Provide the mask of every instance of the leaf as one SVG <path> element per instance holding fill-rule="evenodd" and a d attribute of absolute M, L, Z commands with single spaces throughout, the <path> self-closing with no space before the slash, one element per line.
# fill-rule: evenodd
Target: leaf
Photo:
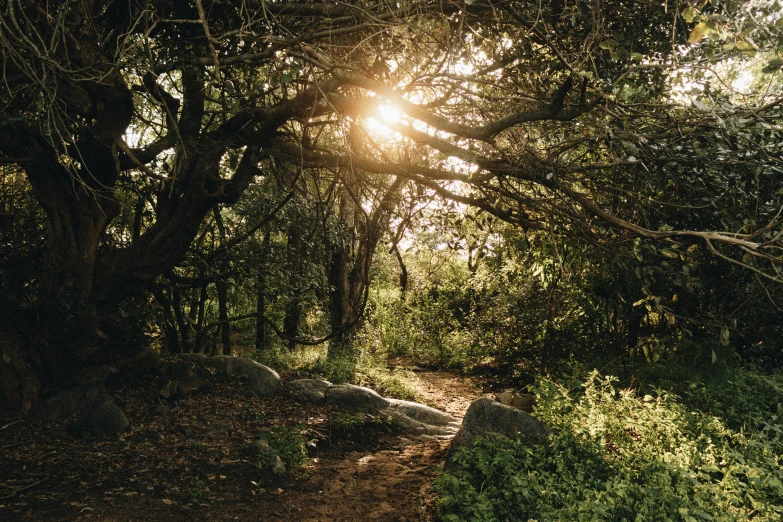
<path fill-rule="evenodd" d="M 293 78 L 291 74 L 287 73 L 286 72 L 280 79 L 280 83 L 283 84 L 283 85 L 291 82 Z"/>
<path fill-rule="evenodd" d="M 723 326 L 722 328 L 721 326 L 720 341 L 721 345 L 725 346 L 729 346 L 730 334 L 728 327 Z"/>
<path fill-rule="evenodd" d="M 677 252 L 671 249 L 667 248 L 666 248 L 661 251 L 661 252 L 665 257 L 673 259 L 677 259 L 679 256 Z"/>
<path fill-rule="evenodd" d="M 164 504 L 168 505 L 172 505 L 173 503 L 173 501 L 167 498 L 163 498 L 162 501 Z"/>
<path fill-rule="evenodd" d="M 695 20 L 698 15 L 699 17 L 699 12 L 693 7 L 689 6 L 682 11 L 681 15 L 686 23 L 691 23 Z"/>
<path fill-rule="evenodd" d="M 612 38 L 603 41 L 599 43 L 599 47 L 602 49 L 606 50 L 610 50 L 615 48 L 619 46 L 620 44 L 618 41 Z"/>
<path fill-rule="evenodd" d="M 749 56 L 754 56 L 758 50 L 756 46 L 751 42 L 747 40 L 744 39 L 740 40 L 736 40 L 735 44 L 738 50 Z"/>
<path fill-rule="evenodd" d="M 642 262 L 644 261 L 644 257 L 640 250 L 634 249 L 634 254 L 638 261 Z"/>
<path fill-rule="evenodd" d="M 765 67 L 762 70 L 763 73 L 773 73 L 780 69 L 783 65 L 783 60 L 777 58 L 769 61 Z"/>
<path fill-rule="evenodd" d="M 695 43 L 702 39 L 703 37 L 708 35 L 712 30 L 706 22 L 702 21 L 697 24 L 692 31 L 690 36 L 688 40 L 689 43 Z"/>
<path fill-rule="evenodd" d="M 711 360 L 712 364 L 715 364 L 717 360 L 717 355 L 714 349 L 712 350 L 711 351 Z"/>

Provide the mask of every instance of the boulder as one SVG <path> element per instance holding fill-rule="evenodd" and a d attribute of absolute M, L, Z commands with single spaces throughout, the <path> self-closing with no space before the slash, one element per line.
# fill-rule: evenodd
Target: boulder
<path fill-rule="evenodd" d="M 223 380 L 228 377 L 241 377 L 247 380 L 248 393 L 260 397 L 268 397 L 274 394 L 280 382 L 279 375 L 273 370 L 251 359 L 226 355 L 221 355 L 209 357 L 203 354 L 178 354 L 181 359 L 210 369 L 212 374 L 206 380 Z M 189 387 L 195 389 L 203 387 L 206 383 L 196 379 L 189 379 Z"/>
<path fill-rule="evenodd" d="M 380 412 L 381 415 L 385 414 L 389 416 L 393 424 L 403 431 L 418 438 L 418 437 L 424 437 L 426 441 L 436 437 L 442 437 L 446 439 L 453 437 L 458 430 L 460 425 L 458 421 L 448 424 L 431 424 L 414 419 L 398 411 L 389 408 Z"/>
<path fill-rule="evenodd" d="M 415 420 L 425 424 L 441 426 L 449 425 L 459 421 L 450 415 L 434 408 L 414 402 L 395 399 L 385 399 L 390 403 L 388 409 L 392 412 L 396 412 Z"/>
<path fill-rule="evenodd" d="M 327 391 L 333 384 L 325 380 L 313 379 L 298 379 L 289 382 L 285 387 L 285 391 L 289 396 L 298 401 L 321 405 L 325 403 Z"/>
<path fill-rule="evenodd" d="M 531 413 L 536 403 L 536 399 L 535 395 L 525 394 L 520 394 L 514 391 L 506 391 L 496 396 L 496 399 L 499 403 L 516 408 L 527 413 Z"/>
<path fill-rule="evenodd" d="M 239 357 L 223 356 L 217 356 L 212 358 L 220 365 L 224 360 L 228 367 L 230 374 L 246 378 L 249 392 L 254 394 L 258 397 L 270 397 L 274 394 L 280 382 L 280 377 L 274 370 L 251 359 Z"/>
<path fill-rule="evenodd" d="M 480 398 L 470 405 L 463 420 L 462 426 L 452 441 L 452 449 L 473 444 L 477 438 L 499 439 L 506 438 L 520 440 L 527 444 L 531 445 L 545 441 L 549 435 L 550 430 L 536 418 L 515 408 L 501 404 L 488 398 Z"/>
<path fill-rule="evenodd" d="M 83 412 L 88 404 L 102 401 L 103 398 L 109 397 L 108 393 L 103 386 L 85 386 L 87 385 L 74 388 L 64 389 L 49 397 L 43 400 L 40 404 L 37 411 L 41 417 L 48 420 L 61 421 L 74 416 L 78 415 Z"/>
<path fill-rule="evenodd" d="M 74 432 L 86 437 L 101 436 L 117 436 L 126 430 L 129 425 L 128 419 L 123 412 L 111 399 L 106 400 L 102 400 L 91 405 L 71 424 L 70 429 Z"/>
<path fill-rule="evenodd" d="M 194 369 L 194 365 L 180 362 L 171 364 L 168 372 L 168 376 L 172 381 L 176 381 L 179 385 L 180 391 L 184 393 L 192 393 L 203 389 L 209 381 L 200 373 L 198 368 Z"/>
<path fill-rule="evenodd" d="M 143 381 L 150 380 L 162 376 L 164 372 L 162 363 L 158 354 L 154 349 L 149 348 L 142 351 L 133 358 L 120 366 L 120 373 L 125 376 L 133 377 Z"/>
<path fill-rule="evenodd" d="M 103 383 L 113 374 L 111 368 L 104 366 L 81 370 L 72 381 L 67 383 L 60 389 L 48 397 L 42 400 L 37 409 L 38 415 L 48 420 L 61 421 L 80 414 L 91 404 L 112 400 Z"/>
<path fill-rule="evenodd" d="M 209 358 L 205 354 L 199 353 L 184 353 L 182 354 L 177 354 L 178 357 L 186 361 L 196 363 L 204 364 Z"/>
<path fill-rule="evenodd" d="M 390 402 L 382 397 L 376 392 L 369 388 L 348 384 L 341 384 L 329 387 L 326 392 L 326 403 L 345 410 L 375 414 L 389 407 Z"/>
<path fill-rule="evenodd" d="M 230 375 L 234 375 L 232 368 L 235 357 L 228 355 L 217 355 L 219 356 L 208 357 L 204 364 L 214 369 L 219 374 Z"/>

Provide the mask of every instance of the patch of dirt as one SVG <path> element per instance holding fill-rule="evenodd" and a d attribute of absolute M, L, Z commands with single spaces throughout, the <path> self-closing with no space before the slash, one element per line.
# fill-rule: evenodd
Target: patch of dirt
<path fill-rule="evenodd" d="M 417 390 L 423 402 L 448 413 L 457 418 L 462 419 L 471 402 L 477 399 L 489 395 L 476 382 L 475 380 L 456 371 L 440 370 L 430 370 L 419 367 L 410 359 L 406 357 L 399 357 L 389 361 L 390 368 L 402 367 L 412 370 L 419 381 Z"/>
<path fill-rule="evenodd" d="M 0 521 L 187 521 L 279 520 L 317 522 L 336 521 L 425 521 L 434 519 L 438 512 L 430 482 L 439 475 L 449 442 L 408 443 L 390 428 L 378 422 L 347 438 L 333 430 L 334 409 L 297 403 L 281 395 L 265 399 L 245 398 L 242 382 L 216 383 L 209 391 L 186 395 L 171 403 L 160 400 L 153 382 L 137 388 L 116 389 L 111 392 L 130 420 L 131 428 L 117 440 L 85 440 L 68 432 L 66 424 L 46 422 L 31 416 L 0 416 Z M 313 445 L 308 463 L 300 472 L 279 477 L 261 469 L 257 459 L 245 450 L 264 430 L 283 424 L 297 428 Z M 460 418 L 471 401 L 483 394 L 471 381 L 455 373 L 417 371 L 423 398 Z"/>

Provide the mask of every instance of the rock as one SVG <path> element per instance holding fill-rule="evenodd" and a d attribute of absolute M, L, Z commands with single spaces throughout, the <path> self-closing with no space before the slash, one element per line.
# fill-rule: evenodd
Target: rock
<path fill-rule="evenodd" d="M 227 376 L 234 375 L 232 368 L 232 363 L 235 358 L 231 356 L 222 355 L 212 357 L 208 357 L 204 363 L 206 365 L 214 369 L 219 374 Z"/>
<path fill-rule="evenodd" d="M 314 441 L 308 441 L 306 444 L 306 449 L 308 457 L 312 458 L 317 457 L 318 453 L 318 447 L 316 442 Z"/>
<path fill-rule="evenodd" d="M 213 371 L 213 375 L 205 380 L 224 380 L 228 377 L 241 377 L 247 380 L 247 395 L 251 397 L 268 397 L 274 394 L 280 382 L 279 375 L 273 370 L 251 359 L 226 355 L 221 355 L 209 357 L 203 354 L 178 354 L 181 359 L 209 368 Z"/>
<path fill-rule="evenodd" d="M 119 407 L 110 400 L 103 400 L 89 406 L 74 422 L 69 428 L 76 433 L 87 437 L 100 436 L 117 436 L 126 430 L 129 425 L 128 419 Z"/>
<path fill-rule="evenodd" d="M 285 389 L 286 393 L 295 400 L 302 402 L 306 402 L 318 405 L 324 404 L 326 400 L 326 392 L 333 384 L 325 380 L 313 379 L 297 379 L 286 384 Z"/>
<path fill-rule="evenodd" d="M 282 460 L 273 448 L 269 444 L 267 440 L 261 439 L 250 445 L 246 452 L 250 457 L 258 460 L 263 468 L 271 470 L 273 474 L 277 475 L 286 474 L 286 467 Z"/>
<path fill-rule="evenodd" d="M 108 393 L 103 386 L 91 386 L 85 385 L 79 387 L 61 390 L 54 395 L 43 400 L 37 410 L 39 415 L 44 418 L 50 420 L 61 421 L 73 416 L 79 415 L 86 407 L 90 403 L 99 402 L 103 397 L 108 397 Z"/>
<path fill-rule="evenodd" d="M 73 380 L 50 396 L 42 400 L 37 409 L 38 415 L 46 419 L 60 421 L 81 414 L 89 404 L 112 400 L 103 383 L 112 375 L 112 369 L 106 366 L 101 367 L 89 368 L 80 371 Z"/>
<path fill-rule="evenodd" d="M 382 410 L 388 408 L 390 403 L 373 390 L 368 388 L 349 384 L 342 384 L 329 387 L 326 392 L 326 403 L 346 410 L 360 412 L 376 414 Z"/>
<path fill-rule="evenodd" d="M 443 426 L 457 422 L 457 419 L 437 409 L 421 404 L 414 402 L 395 399 L 386 399 L 390 404 L 388 409 L 425 424 Z"/>
<path fill-rule="evenodd" d="M 179 383 L 175 381 L 168 381 L 164 386 L 159 389 L 158 394 L 165 399 L 172 399 L 177 397 L 180 393 L 181 389 Z"/>
<path fill-rule="evenodd" d="M 480 398 L 470 405 L 463 420 L 462 426 L 452 441 L 452 449 L 473 444 L 478 437 L 493 439 L 511 438 L 520 440 L 530 445 L 545 441 L 550 433 L 549 429 L 537 419 L 515 408 L 501 404 L 488 398 Z"/>
<path fill-rule="evenodd" d="M 142 381 L 149 380 L 162 376 L 164 372 L 159 355 L 154 349 L 149 348 L 144 350 L 138 354 L 132 359 L 121 366 L 121 373 L 130 375 Z"/>
<path fill-rule="evenodd" d="M 186 361 L 196 363 L 204 364 L 209 358 L 205 354 L 197 353 L 185 353 L 183 354 L 177 354 L 178 357 Z"/>
<path fill-rule="evenodd" d="M 172 365 L 169 375 L 172 379 L 179 383 L 180 389 L 183 393 L 192 393 L 203 389 L 209 381 L 192 368 L 192 366 L 187 364 L 183 365 Z"/>
<path fill-rule="evenodd" d="M 274 394 L 280 382 L 280 377 L 275 371 L 251 359 L 239 357 L 223 356 L 216 356 L 211 359 L 219 360 L 225 358 L 230 373 L 235 376 L 240 376 L 247 379 L 248 391 L 259 397 L 270 397 Z"/>
<path fill-rule="evenodd" d="M 536 403 L 536 399 L 535 395 L 525 394 L 520 394 L 514 391 L 506 391 L 496 396 L 497 402 L 509 406 L 513 407 L 527 413 L 531 413 Z"/>

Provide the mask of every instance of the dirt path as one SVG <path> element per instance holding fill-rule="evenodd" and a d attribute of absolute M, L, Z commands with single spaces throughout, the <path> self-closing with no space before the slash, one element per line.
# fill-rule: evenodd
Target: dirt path
<path fill-rule="evenodd" d="M 88 441 L 69 435 L 64 426 L 53 426 L 32 418 L 0 416 L 2 443 L 0 447 L 0 520 L 137 522 L 281 520 L 310 522 L 431 521 L 437 512 L 431 484 L 443 463 L 449 443 L 444 441 L 412 442 L 386 428 L 370 429 L 350 438 L 335 437 L 331 430 L 337 412 L 328 408 L 299 404 L 279 395 L 269 399 L 246 399 L 235 383 L 221 383 L 207 394 L 193 394 L 176 401 L 168 413 L 160 414 L 155 388 L 114 390 L 133 426 L 119 441 Z M 256 460 L 242 453 L 261 431 L 283 423 L 322 437 L 303 473 L 278 478 L 260 470 Z M 483 394 L 471 381 L 455 373 L 426 371 L 414 368 L 424 401 L 461 419 L 470 402 Z"/>
<path fill-rule="evenodd" d="M 431 483 L 439 474 L 449 445 L 448 441 L 415 442 L 402 438 L 400 447 L 372 452 L 354 452 L 311 478 L 310 485 L 320 489 L 310 503 L 299 495 L 290 503 L 293 507 L 307 505 L 311 511 L 293 519 L 305 522 L 404 521 L 417 521 L 432 520 L 436 509 Z M 460 419 L 472 401 L 484 394 L 471 380 L 456 373 L 429 371 L 413 368 L 418 380 L 419 393 L 424 401 Z M 295 516 L 300 513 L 290 512 Z"/>
<path fill-rule="evenodd" d="M 485 395 L 484 391 L 476 384 L 474 380 L 454 372 L 424 370 L 413 367 L 413 371 L 419 380 L 419 392 L 424 401 L 456 417 L 461 419 L 464 415 L 471 402 Z"/>

